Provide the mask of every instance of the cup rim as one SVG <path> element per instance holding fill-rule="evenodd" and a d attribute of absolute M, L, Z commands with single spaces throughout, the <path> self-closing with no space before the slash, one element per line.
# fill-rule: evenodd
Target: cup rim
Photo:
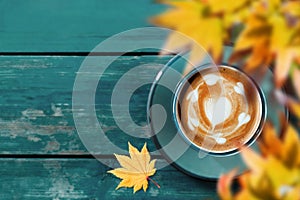
<path fill-rule="evenodd" d="M 207 63 L 194 68 L 187 75 L 183 76 L 176 86 L 176 88 L 172 98 L 172 110 L 173 120 L 180 135 L 188 145 L 190 145 L 193 149 L 215 156 L 228 156 L 236 154 L 240 152 L 239 147 L 223 151 L 215 151 L 206 149 L 196 144 L 187 137 L 181 124 L 177 116 L 178 99 L 181 91 L 185 84 L 193 75 L 211 67 L 212 65 L 211 63 Z M 254 85 L 259 95 L 261 102 L 261 114 L 260 121 L 257 128 L 249 139 L 241 146 L 249 147 L 255 142 L 261 133 L 264 125 L 266 121 L 267 111 L 266 99 L 264 94 L 262 90 L 254 79 L 240 68 L 233 65 L 230 65 L 225 63 L 217 64 L 218 68 L 220 66 L 233 70 L 237 71 L 247 77 Z"/>

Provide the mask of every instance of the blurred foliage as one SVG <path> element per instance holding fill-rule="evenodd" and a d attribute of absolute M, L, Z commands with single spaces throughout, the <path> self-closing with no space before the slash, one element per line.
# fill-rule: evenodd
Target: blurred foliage
<path fill-rule="evenodd" d="M 270 66 L 274 66 L 274 83 L 278 90 L 274 91 L 278 100 L 284 104 L 300 119 L 300 105 L 299 101 L 300 95 L 300 0 L 295 0 L 168 0 L 163 0 L 159 2 L 171 6 L 168 10 L 161 14 L 152 18 L 151 22 L 156 25 L 176 30 L 170 34 L 163 48 L 178 52 L 187 48 L 191 50 L 189 61 L 194 64 L 200 63 L 203 56 L 199 56 L 199 45 L 209 52 L 217 64 L 221 62 L 223 54 L 223 45 L 233 42 L 233 52 L 229 59 L 230 63 L 238 62 L 243 64 L 247 71 L 262 70 Z M 260 143 L 261 155 L 249 149 L 244 149 L 241 154 L 250 171 L 237 178 L 242 189 L 234 194 L 231 190 L 232 182 L 236 174 L 235 170 L 221 177 L 218 183 L 218 191 L 221 198 L 226 200 L 253 199 L 300 199 L 300 146 L 299 135 L 295 129 L 289 124 L 283 132 L 282 139 L 278 137 L 273 125 L 267 124 L 264 129 Z M 294 88 L 291 96 L 287 96 L 279 90 L 286 82 L 289 77 L 288 85 Z M 180 37 L 180 33 L 188 36 L 192 40 Z"/>
<path fill-rule="evenodd" d="M 273 126 L 269 124 L 267 124 L 262 135 L 262 139 L 260 142 L 260 147 L 262 154 L 262 156 L 249 149 L 244 149 L 242 152 L 242 157 L 249 168 L 248 172 L 238 177 L 238 179 L 241 189 L 235 195 L 231 191 L 231 187 L 233 179 L 235 175 L 235 170 L 229 173 L 220 177 L 218 184 L 218 192 L 221 198 L 225 200 L 264 199 L 285 200 L 296 200 L 300 199 L 300 142 L 298 134 L 292 126 L 288 126 L 283 134 L 283 139 L 279 139 Z"/>
<path fill-rule="evenodd" d="M 243 61 L 247 70 L 253 70 L 274 64 L 275 79 L 275 83 L 278 88 L 282 86 L 288 75 L 292 65 L 295 65 L 299 72 L 300 64 L 300 1 L 296 0 L 196 0 L 164 0 L 159 2 L 169 5 L 171 8 L 159 15 L 152 18 L 151 22 L 156 25 L 173 29 L 188 36 L 210 53 L 216 62 L 220 61 L 222 57 L 223 45 L 225 43 L 231 42 L 232 38 L 236 36 L 234 40 L 234 51 L 230 59 L 231 62 L 238 61 Z M 165 47 L 172 50 L 177 51 L 190 45 L 191 51 L 190 59 L 192 63 L 200 62 L 201 56 L 197 55 L 195 44 L 191 44 L 191 40 L 183 40 L 174 32 L 168 37 Z M 290 76 L 296 81 L 295 85 L 300 85 L 300 80 L 299 76 Z M 298 89 L 298 95 L 300 96 Z"/>

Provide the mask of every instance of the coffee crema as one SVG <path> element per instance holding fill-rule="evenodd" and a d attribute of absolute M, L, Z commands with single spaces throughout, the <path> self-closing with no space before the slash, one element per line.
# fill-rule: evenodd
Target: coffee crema
<path fill-rule="evenodd" d="M 180 90 L 177 105 L 177 119 L 184 135 L 193 143 L 200 148 L 210 152 L 219 153 L 231 151 L 236 149 L 247 143 L 257 131 L 261 123 L 263 112 L 261 96 L 257 87 L 247 75 L 237 69 L 227 66 L 219 66 L 218 68 L 209 67 L 199 71 L 190 77 Z"/>

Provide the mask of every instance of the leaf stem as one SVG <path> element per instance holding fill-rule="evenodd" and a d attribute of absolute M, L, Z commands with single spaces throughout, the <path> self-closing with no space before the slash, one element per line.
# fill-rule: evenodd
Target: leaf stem
<path fill-rule="evenodd" d="M 157 188 L 160 188 L 160 185 L 155 181 L 149 177 L 147 177 L 147 180 L 150 180 L 153 184 L 157 186 Z"/>

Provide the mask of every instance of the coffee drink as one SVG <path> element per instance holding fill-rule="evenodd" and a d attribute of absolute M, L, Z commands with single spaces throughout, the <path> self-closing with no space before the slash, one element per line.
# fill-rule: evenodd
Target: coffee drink
<path fill-rule="evenodd" d="M 174 110 L 178 126 L 184 137 L 197 147 L 203 150 L 213 153 L 224 153 L 234 151 L 249 142 L 260 133 L 261 126 L 264 121 L 265 111 L 263 95 L 258 87 L 250 77 L 238 69 L 228 66 L 222 65 L 218 67 L 205 67 L 195 70 L 188 75 L 185 80 L 181 83 L 176 92 L 177 96 Z"/>

